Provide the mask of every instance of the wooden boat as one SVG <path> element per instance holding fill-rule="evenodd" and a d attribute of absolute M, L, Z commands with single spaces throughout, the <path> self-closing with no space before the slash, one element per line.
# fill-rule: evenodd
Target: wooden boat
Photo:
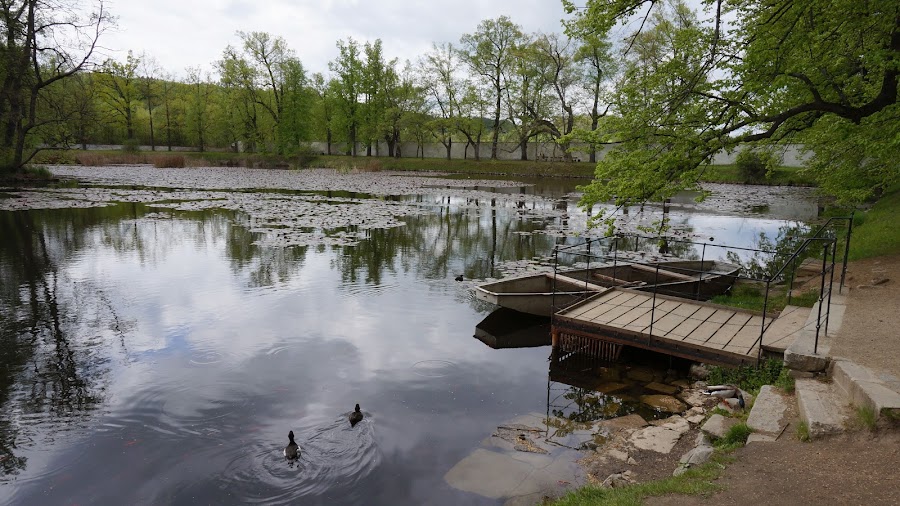
<path fill-rule="evenodd" d="M 715 295 L 724 294 L 733 283 L 740 267 L 713 261 L 676 261 L 650 265 L 631 263 L 587 269 L 571 270 L 554 273 L 543 273 L 501 280 L 476 286 L 475 293 L 477 298 L 503 307 L 526 313 L 550 317 L 554 311 L 568 306 L 612 287 L 628 288 L 668 295 L 705 300 Z M 693 270 L 700 267 L 707 267 L 708 271 Z"/>

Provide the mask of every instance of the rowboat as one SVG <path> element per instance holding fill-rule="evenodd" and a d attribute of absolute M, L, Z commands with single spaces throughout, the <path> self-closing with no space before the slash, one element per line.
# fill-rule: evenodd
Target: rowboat
<path fill-rule="evenodd" d="M 670 261 L 651 265 L 634 263 L 611 265 L 595 268 L 543 273 L 506 279 L 476 286 L 475 291 L 476 298 L 503 307 L 530 314 L 549 316 L 557 309 L 565 307 L 612 287 L 618 287 L 655 292 L 660 294 L 704 300 L 726 292 L 733 284 L 739 270 L 738 266 L 716 261 Z"/>

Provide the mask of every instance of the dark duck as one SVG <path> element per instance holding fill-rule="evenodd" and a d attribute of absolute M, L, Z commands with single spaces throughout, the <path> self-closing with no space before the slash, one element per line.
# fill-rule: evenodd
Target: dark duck
<path fill-rule="evenodd" d="M 294 441 L 294 435 L 293 431 L 289 431 L 289 441 L 288 445 L 284 448 L 283 453 L 286 458 L 290 460 L 298 459 L 300 453 L 298 444 Z"/>
<path fill-rule="evenodd" d="M 359 404 L 355 404 L 355 411 L 349 415 L 349 420 L 352 428 L 363 419 L 363 415 L 360 409 Z"/>

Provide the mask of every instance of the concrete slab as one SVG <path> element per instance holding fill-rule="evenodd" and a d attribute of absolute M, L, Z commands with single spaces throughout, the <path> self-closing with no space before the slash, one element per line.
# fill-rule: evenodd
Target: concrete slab
<path fill-rule="evenodd" d="M 755 432 L 768 434 L 777 436 L 783 431 L 787 424 L 784 419 L 788 406 L 781 394 L 772 385 L 766 385 L 761 388 L 759 396 L 757 397 L 747 420 L 747 425 Z"/>
<path fill-rule="evenodd" d="M 737 419 L 725 417 L 719 414 L 714 414 L 701 427 L 701 431 L 714 438 L 721 438 L 725 436 L 730 428 L 739 422 Z"/>
<path fill-rule="evenodd" d="M 800 418 L 807 424 L 811 438 L 815 438 L 830 434 L 843 432 L 849 417 L 849 411 L 846 405 L 836 392 L 834 386 L 812 379 L 798 379 L 795 384 Z"/>
<path fill-rule="evenodd" d="M 773 442 L 777 440 L 777 437 L 773 435 L 753 433 L 748 437 L 747 444 L 763 442 Z"/>
<path fill-rule="evenodd" d="M 672 417 L 671 422 L 658 426 L 652 426 L 641 429 L 634 432 L 629 439 L 630 443 L 637 448 L 664 454 L 670 453 L 681 437 L 690 430 L 690 425 L 687 421 L 680 417 Z"/>
<path fill-rule="evenodd" d="M 833 380 L 847 400 L 854 405 L 870 409 L 878 416 L 889 414 L 900 414 L 900 393 L 890 387 L 876 374 L 868 368 L 846 360 L 835 360 L 831 373 Z"/>
<path fill-rule="evenodd" d="M 496 499 L 512 496 L 514 491 L 533 473 L 534 469 L 532 465 L 512 459 L 508 455 L 481 449 L 477 449 L 468 456 L 459 462 L 445 474 L 444 479 L 449 485 L 457 489 Z"/>
<path fill-rule="evenodd" d="M 598 427 L 606 429 L 611 432 L 626 429 L 635 429 L 644 427 L 648 424 L 644 418 L 637 414 L 632 414 L 630 415 L 624 416 L 602 421 L 597 423 Z"/>

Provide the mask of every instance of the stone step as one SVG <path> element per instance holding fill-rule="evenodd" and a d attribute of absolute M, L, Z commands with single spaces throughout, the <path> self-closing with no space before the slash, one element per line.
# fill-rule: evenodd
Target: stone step
<path fill-rule="evenodd" d="M 797 379 L 795 385 L 800 419 L 807 424 L 810 437 L 814 439 L 825 435 L 834 434 L 842 432 L 846 426 L 849 419 L 849 408 L 840 394 L 836 391 L 838 387 L 833 384 L 825 383 L 815 379 Z"/>
<path fill-rule="evenodd" d="M 818 302 L 813 306 L 803 327 L 797 334 L 796 338 L 787 348 L 784 353 L 784 359 L 787 366 L 795 370 L 811 372 L 819 372 L 827 370 L 830 360 L 829 354 L 832 336 L 836 335 L 841 326 L 846 307 L 847 296 L 840 292 L 839 283 L 833 283 L 832 288 L 832 294 L 830 302 L 830 312 L 827 307 L 822 307 L 822 313 L 820 318 Z M 819 330 L 818 341 L 816 337 L 817 326 Z M 828 305 L 828 298 L 824 303 Z"/>
<path fill-rule="evenodd" d="M 770 385 L 764 385 L 754 403 L 747 420 L 747 425 L 756 433 L 764 434 L 771 437 L 771 440 L 777 439 L 781 434 L 787 425 L 787 421 L 785 415 L 788 405 L 781 393 L 774 387 Z"/>
<path fill-rule="evenodd" d="M 900 416 L 900 393 L 893 389 L 891 383 L 885 381 L 870 369 L 847 360 L 835 359 L 832 364 L 831 375 L 840 392 L 847 401 L 854 406 L 867 408 L 873 411 L 876 417 L 887 415 Z"/>

